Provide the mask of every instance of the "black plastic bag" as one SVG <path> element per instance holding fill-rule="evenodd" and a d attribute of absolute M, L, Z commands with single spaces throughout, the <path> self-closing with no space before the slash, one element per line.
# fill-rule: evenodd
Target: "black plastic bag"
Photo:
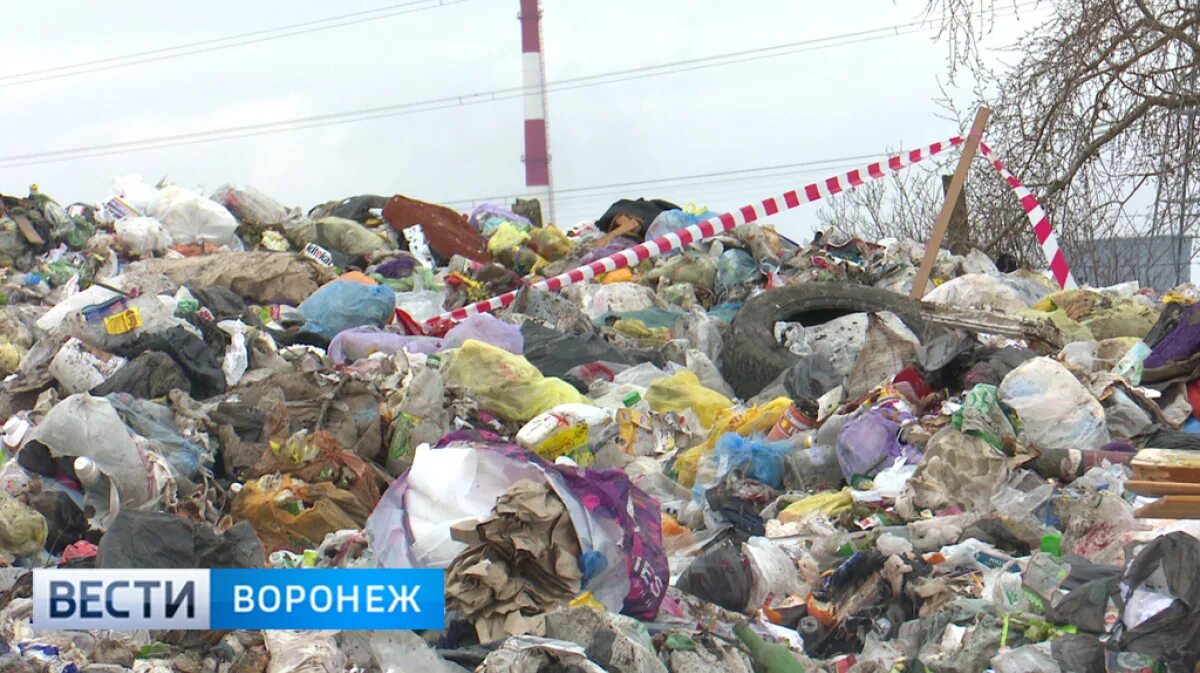
<path fill-rule="evenodd" d="M 1127 567 L 1121 582 L 1121 592 L 1117 600 L 1122 614 L 1110 632 L 1111 639 L 1121 651 L 1135 652 L 1162 661 L 1170 673 L 1191 673 L 1200 659 L 1200 573 L 1200 540 L 1179 531 L 1151 540 Z M 1169 604 L 1156 612 L 1148 608 L 1147 595 L 1153 599 L 1157 596 L 1169 599 Z"/>
<path fill-rule="evenodd" d="M 181 517 L 161 513 L 129 510 L 122 510 L 102 538 L 98 547 L 96 568 L 261 568 L 264 564 L 263 548 L 251 524 L 242 520 L 220 536 L 205 524 L 197 523 Z"/>
<path fill-rule="evenodd" d="M 189 393 L 194 399 L 202 400 L 222 393 L 225 389 L 225 378 L 212 349 L 203 341 L 195 336 L 182 326 L 177 326 L 167 330 L 147 335 L 142 335 L 133 341 L 113 350 L 114 354 L 129 358 L 133 358 L 145 352 L 156 351 L 169 355 L 184 372 L 191 384 Z"/>
<path fill-rule="evenodd" d="M 608 209 L 595 223 L 596 227 L 603 231 L 608 232 L 612 228 L 613 220 L 619 215 L 635 218 L 640 221 L 641 225 L 637 231 L 629 235 L 643 238 L 646 231 L 653 221 L 660 213 L 670 210 L 680 210 L 680 207 L 670 202 L 658 199 L 650 200 L 640 198 L 636 200 L 623 199 L 616 201 Z"/>
<path fill-rule="evenodd" d="M 836 370 L 828 356 L 822 353 L 815 353 L 803 358 L 784 373 L 783 386 L 801 411 L 814 419 L 817 413 L 817 400 L 824 394 L 843 383 L 843 378 Z"/>
<path fill-rule="evenodd" d="M 173 389 L 190 391 L 192 384 L 182 370 L 169 355 L 159 352 L 148 352 L 140 355 L 125 364 L 111 377 L 90 391 L 93 396 L 106 396 L 113 393 L 124 392 L 142 399 L 152 399 L 164 397 Z"/>
<path fill-rule="evenodd" d="M 627 364 L 629 360 L 599 334 L 568 334 L 536 323 L 526 322 L 520 327 L 524 340 L 523 356 L 546 376 L 563 377 L 572 369 L 578 366 L 599 361 Z"/>
<path fill-rule="evenodd" d="M 751 573 L 747 559 L 743 557 L 738 544 L 731 540 L 727 539 L 707 549 L 683 572 L 676 585 L 680 590 L 729 610 L 740 612 L 746 608 L 751 594 Z"/>

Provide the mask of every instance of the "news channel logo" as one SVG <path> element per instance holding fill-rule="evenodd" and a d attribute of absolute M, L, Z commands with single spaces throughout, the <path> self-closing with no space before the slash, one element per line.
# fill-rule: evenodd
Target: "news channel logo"
<path fill-rule="evenodd" d="M 444 574 L 442 570 L 412 569 L 37 569 L 33 570 L 33 628 L 49 630 L 135 629 L 218 630 L 314 629 L 371 630 L 441 629 L 444 625 Z"/>

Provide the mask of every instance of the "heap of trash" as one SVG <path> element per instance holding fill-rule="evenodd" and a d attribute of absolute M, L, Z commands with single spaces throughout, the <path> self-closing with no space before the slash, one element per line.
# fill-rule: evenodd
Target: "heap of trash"
<path fill-rule="evenodd" d="M 939 252 L 924 300 L 909 299 L 925 248 L 913 241 L 868 241 L 827 232 L 798 244 L 766 225 L 748 224 L 550 293 L 531 285 L 715 216 L 703 208 L 645 199 L 617 201 L 596 219 L 563 229 L 544 222 L 537 201 L 482 205 L 467 214 L 402 196 L 356 196 L 301 211 L 249 187 L 223 186 L 210 196 L 129 176 L 116 179 L 107 202 L 61 204 L 33 187 L 27 197 L 0 197 L 0 670 L 16 673 L 586 672 L 955 673 L 1192 672 L 1200 656 L 1200 445 L 1200 292 L 1186 285 L 1162 294 L 1136 286 L 1061 290 L 1037 270 L 1001 273 L 986 255 Z M 32 627 L 32 568 L 431 568 L 445 571 L 446 623 L 438 631 L 45 631 Z M 516 297 L 500 310 L 454 319 L 447 312 L 511 291 Z"/>

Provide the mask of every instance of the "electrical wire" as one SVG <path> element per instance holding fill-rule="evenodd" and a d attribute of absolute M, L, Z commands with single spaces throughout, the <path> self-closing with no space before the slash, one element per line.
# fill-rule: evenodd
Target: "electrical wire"
<path fill-rule="evenodd" d="M 255 31 L 93 60 L 23 72 L 0 75 L 0 88 L 4 88 L 109 70 L 275 40 L 394 17 L 462 3 L 470 0 L 416 0 L 370 10 L 348 13 L 275 28 Z"/>
<path fill-rule="evenodd" d="M 205 143 L 350 123 L 519 98 L 533 91 L 534 87 L 517 86 L 476 93 L 284 120 L 113 143 L 0 157 L 0 168 L 11 168 Z M 921 26 L 921 21 L 882 28 L 813 39 L 749 50 L 563 79 L 545 84 L 546 93 L 553 93 L 752 61 L 879 40 L 923 31 L 921 27 L 899 30 L 907 26 Z M 1014 13 L 1037 2 L 1014 6 L 1009 13 Z M 858 38 L 839 42 L 832 41 L 851 36 Z"/>

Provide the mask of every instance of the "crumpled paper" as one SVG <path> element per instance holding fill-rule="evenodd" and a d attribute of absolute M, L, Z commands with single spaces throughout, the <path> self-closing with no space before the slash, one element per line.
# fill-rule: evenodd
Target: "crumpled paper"
<path fill-rule="evenodd" d="M 469 546 L 452 563 L 446 573 L 446 604 L 448 609 L 456 610 L 475 625 L 480 642 L 489 642 L 511 635 L 543 635 L 545 631 L 545 611 L 564 605 L 581 590 L 582 576 L 578 563 L 581 550 L 571 519 L 562 500 L 544 484 L 529 480 L 520 480 L 498 498 L 491 515 L 482 521 L 458 524 L 451 529 L 452 538 Z"/>

